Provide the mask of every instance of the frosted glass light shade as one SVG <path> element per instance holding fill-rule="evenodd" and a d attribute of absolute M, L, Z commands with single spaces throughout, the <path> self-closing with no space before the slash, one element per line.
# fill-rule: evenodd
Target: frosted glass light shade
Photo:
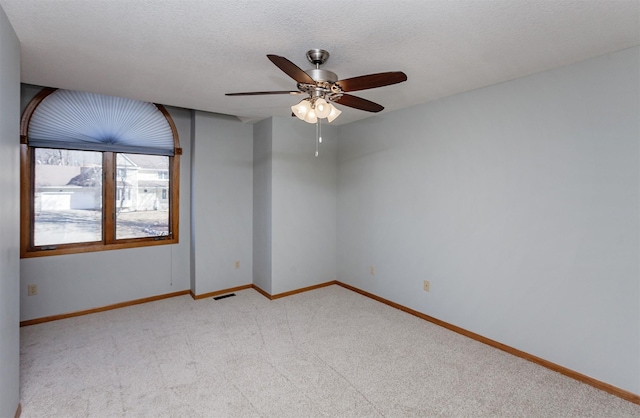
<path fill-rule="evenodd" d="M 331 105 L 324 100 L 324 99 L 321 98 L 316 100 L 315 105 L 315 113 L 318 118 L 325 118 L 330 114 L 331 110 Z"/>
<path fill-rule="evenodd" d="M 330 111 L 327 117 L 329 123 L 330 123 L 338 117 L 338 116 L 343 112 L 341 111 L 331 104 L 329 104 L 330 108 Z"/>
<path fill-rule="evenodd" d="M 316 123 L 318 119 L 314 111 L 308 111 L 304 119 L 305 122 L 314 124 L 315 123 Z"/>
<path fill-rule="evenodd" d="M 292 106 L 291 105 L 291 109 L 294 114 L 300 119 L 304 121 L 308 113 L 310 113 L 311 107 L 310 103 L 306 98 L 296 105 Z"/>

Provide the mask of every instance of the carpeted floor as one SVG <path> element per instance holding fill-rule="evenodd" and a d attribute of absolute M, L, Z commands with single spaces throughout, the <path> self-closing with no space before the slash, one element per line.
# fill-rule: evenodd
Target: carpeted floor
<path fill-rule="evenodd" d="M 640 417 L 640 405 L 636 405 L 539 366 L 477 342 L 335 285 L 272 301 L 253 290 L 236 291 L 236 296 L 220 300 L 206 299 L 195 301 L 186 296 L 21 328 L 21 389 L 22 417 L 333 417 L 468 417 L 489 416 L 512 417 Z"/>

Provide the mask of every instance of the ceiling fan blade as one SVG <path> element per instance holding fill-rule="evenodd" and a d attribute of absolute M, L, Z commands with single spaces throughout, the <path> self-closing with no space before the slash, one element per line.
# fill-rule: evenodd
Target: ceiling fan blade
<path fill-rule="evenodd" d="M 302 92 L 298 91 L 266 91 L 262 92 L 249 92 L 231 93 L 224 94 L 227 96 L 240 96 L 261 95 L 270 95 L 283 94 L 294 95 L 303 94 Z"/>
<path fill-rule="evenodd" d="M 355 91 L 380 87 L 394 84 L 406 81 L 407 77 L 405 73 L 397 71 L 399 72 L 388 72 L 365 75 L 347 79 L 336 82 L 345 92 Z"/>
<path fill-rule="evenodd" d="M 284 72 L 292 78 L 299 83 L 315 84 L 315 81 L 305 72 L 293 63 L 284 57 L 270 54 L 266 56 L 277 66 Z"/>
<path fill-rule="evenodd" d="M 378 112 L 383 111 L 384 107 L 374 102 L 355 96 L 347 94 L 343 94 L 341 98 L 335 101 L 337 103 L 343 105 L 361 110 L 372 112 Z"/>

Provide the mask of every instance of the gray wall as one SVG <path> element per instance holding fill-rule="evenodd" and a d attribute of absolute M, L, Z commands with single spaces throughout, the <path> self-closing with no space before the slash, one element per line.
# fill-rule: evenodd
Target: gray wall
<path fill-rule="evenodd" d="M 255 124 L 253 133 L 254 141 L 253 170 L 253 283 L 267 293 L 272 294 L 272 174 L 272 149 L 273 119 L 269 118 Z"/>
<path fill-rule="evenodd" d="M 190 204 L 190 239 L 189 256 L 190 270 L 189 268 L 190 276 L 189 287 L 192 294 L 196 294 L 196 288 L 195 259 L 195 235 L 192 233 L 195 226 L 194 211 L 194 205 Z M 190 196 L 195 196 L 193 176 L 194 176 L 195 145 L 196 147 L 195 140 L 195 110 L 191 110 L 191 114 L 190 147 L 190 152 L 189 156 L 191 172 L 191 181 L 189 186 L 190 192 Z"/>
<path fill-rule="evenodd" d="M 0 377 L 0 417 L 13 417 L 19 404 L 19 292 L 20 267 L 19 262 L 19 157 L 20 77 L 20 45 L 17 37 L 2 8 L 0 8 Z"/>
<path fill-rule="evenodd" d="M 319 157 L 315 157 L 315 125 L 311 125 L 291 117 L 274 117 L 273 122 L 272 153 L 272 228 L 272 295 L 334 280 L 336 279 L 337 167 L 337 128 L 326 124 L 323 128 L 323 143 L 320 147 Z"/>
<path fill-rule="evenodd" d="M 132 300 L 175 292 L 189 289 L 190 265 L 190 160 L 191 114 L 189 110 L 167 107 L 177 127 L 183 154 L 181 158 L 180 185 L 180 244 L 57 256 L 21 259 L 20 320 L 27 320 L 95 308 Z M 39 88 L 33 86 L 23 86 L 22 97 L 23 107 Z M 27 287 L 30 283 L 38 285 L 38 295 L 27 297 Z"/>
<path fill-rule="evenodd" d="M 323 143 L 320 147 L 319 157 L 315 157 L 315 125 L 306 124 L 292 117 L 274 117 L 255 124 L 254 132 L 254 283 L 263 290 L 274 295 L 334 280 L 336 276 L 336 255 L 335 248 L 337 214 L 337 128 L 326 124 L 323 129 Z"/>
<path fill-rule="evenodd" d="M 202 294 L 252 283 L 253 260 L 252 249 L 253 228 L 252 224 L 253 208 L 253 125 L 240 123 L 237 118 L 196 111 L 195 118 L 193 165 L 193 218 L 195 290 L 196 295 Z M 240 261 L 240 268 L 235 268 L 235 261 Z"/>
<path fill-rule="evenodd" d="M 380 296 L 629 391 L 640 394 L 639 190 L 640 86 L 639 48 L 635 48 L 340 127 L 338 210 L 338 279 Z M 422 291 L 423 279 L 432 281 L 430 294 Z M 369 265 L 376 265 L 376 276 L 369 275 Z"/>

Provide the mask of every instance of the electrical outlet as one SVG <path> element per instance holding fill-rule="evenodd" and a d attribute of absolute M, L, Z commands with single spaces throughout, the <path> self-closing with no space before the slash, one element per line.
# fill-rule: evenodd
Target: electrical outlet
<path fill-rule="evenodd" d="M 375 266 L 370 266 L 370 275 L 375 276 Z"/>
<path fill-rule="evenodd" d="M 425 292 L 430 292 L 430 282 L 427 280 L 425 280 L 423 284 L 423 288 Z"/>
<path fill-rule="evenodd" d="M 234 264 L 235 269 L 239 269 L 240 267 L 240 261 L 238 260 L 236 260 Z"/>
<path fill-rule="evenodd" d="M 27 286 L 28 296 L 30 296 L 37 295 L 38 291 L 37 285 L 29 285 Z"/>

